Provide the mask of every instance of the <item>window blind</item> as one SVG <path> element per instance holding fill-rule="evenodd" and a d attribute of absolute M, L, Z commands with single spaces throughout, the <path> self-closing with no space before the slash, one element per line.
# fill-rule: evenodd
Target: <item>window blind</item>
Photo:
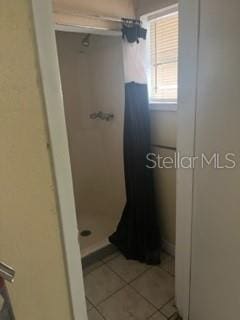
<path fill-rule="evenodd" d="M 151 61 L 151 99 L 154 100 L 173 101 L 177 100 L 177 78 L 178 44 L 178 12 L 172 14 L 160 17 L 159 19 L 150 22 L 150 39 Z"/>

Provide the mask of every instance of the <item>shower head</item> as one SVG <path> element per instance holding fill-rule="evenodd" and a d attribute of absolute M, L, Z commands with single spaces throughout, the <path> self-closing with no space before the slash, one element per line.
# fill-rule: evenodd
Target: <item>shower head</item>
<path fill-rule="evenodd" d="M 90 36 L 90 34 L 87 34 L 82 40 L 82 42 L 81 42 L 84 47 L 89 47 L 90 41 L 89 42 Z"/>

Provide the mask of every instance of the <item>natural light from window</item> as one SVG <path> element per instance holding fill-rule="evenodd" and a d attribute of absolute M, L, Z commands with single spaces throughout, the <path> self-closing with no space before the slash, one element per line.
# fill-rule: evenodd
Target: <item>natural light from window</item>
<path fill-rule="evenodd" d="M 149 22 L 150 42 L 150 58 L 151 62 L 150 91 L 150 98 L 151 102 L 173 103 L 177 103 L 177 82 L 178 50 L 178 13 L 176 10 L 175 12 L 155 18 Z"/>

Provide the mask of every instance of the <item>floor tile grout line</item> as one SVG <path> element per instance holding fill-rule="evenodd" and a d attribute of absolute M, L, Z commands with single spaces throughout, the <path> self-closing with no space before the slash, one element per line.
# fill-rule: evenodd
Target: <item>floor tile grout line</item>
<path fill-rule="evenodd" d="M 104 302 L 109 298 L 111 297 L 116 293 L 127 286 L 129 284 L 125 282 L 127 281 L 125 281 L 109 268 L 107 265 L 104 264 L 102 265 L 92 271 L 96 271 L 99 267 L 100 268 L 104 266 L 109 270 L 123 282 L 123 285 L 119 288 L 113 292 L 108 296 L 106 297 L 102 300 L 96 304 L 92 302 L 89 298 L 89 297 L 86 296 L 86 299 L 88 299 L 92 305 L 96 308 L 99 305 Z"/>
<path fill-rule="evenodd" d="M 165 307 L 166 305 L 167 307 L 167 303 L 168 304 L 173 300 L 175 296 L 171 297 L 168 301 L 169 302 L 166 302 L 159 310 L 158 308 L 159 311 Z"/>
<path fill-rule="evenodd" d="M 96 260 L 92 265 L 95 263 L 100 263 L 102 264 L 98 266 L 92 270 L 88 272 L 87 272 L 86 276 L 94 271 L 104 265 L 107 265 L 113 272 L 114 270 L 107 264 L 117 258 L 121 255 L 121 253 L 116 251 L 116 255 L 114 256 L 110 259 L 106 261 L 102 260 L 106 258 L 100 259 L 96 259 Z M 154 267 L 154 266 L 149 265 L 149 268 L 148 268 L 142 272 L 142 273 L 132 280 L 128 282 L 122 278 L 125 282 L 129 283 L 136 280 L 142 274 Z M 175 274 L 167 270 L 160 266 L 162 265 L 160 263 L 157 267 L 161 268 L 161 269 L 169 274 L 173 277 L 175 277 Z M 174 258 L 168 254 L 167 254 L 169 256 L 167 257 L 171 259 L 171 262 Z M 114 273 L 118 275 L 116 272 Z M 87 266 L 90 267 L 91 265 Z M 84 269 L 83 270 L 84 272 Z"/>
<path fill-rule="evenodd" d="M 159 266 L 151 266 L 150 268 L 146 269 L 143 273 L 139 275 L 134 279 L 129 282 L 130 285 L 132 283 L 142 276 L 147 272 L 154 268 L 155 267 L 159 268 L 163 271 L 167 273 L 172 277 L 173 277 L 170 273 L 163 269 Z"/>
<path fill-rule="evenodd" d="M 153 306 L 156 311 L 160 310 L 149 300 L 139 292 L 137 292 L 139 291 L 130 284 L 128 285 L 140 296 L 146 301 Z"/>
<path fill-rule="evenodd" d="M 161 269 L 163 271 L 169 274 L 170 275 L 167 271 L 161 268 L 160 265 L 154 265 L 144 271 L 141 275 L 138 276 L 134 279 L 129 282 L 129 284 L 133 282 L 139 278 L 145 273 L 156 267 Z"/>
<path fill-rule="evenodd" d="M 90 309 L 87 309 L 87 311 L 90 311 L 94 306 L 87 297 L 88 296 L 85 296 L 86 304 L 87 307 L 87 304 L 90 304 Z"/>
<path fill-rule="evenodd" d="M 159 312 L 161 312 L 162 315 L 161 309 L 165 307 L 173 298 L 174 300 L 174 296 L 170 298 L 167 302 L 160 307 L 160 308 L 155 306 L 153 303 L 140 293 L 135 287 L 130 284 L 132 283 L 129 283 L 129 286 L 137 293 L 149 303 Z M 166 317 L 165 314 L 164 316 Z"/>
<path fill-rule="evenodd" d="M 178 312 L 177 311 L 169 317 L 165 315 L 162 311 L 159 310 L 159 313 L 164 316 L 167 320 L 171 320 L 177 313 L 178 316 Z"/>
<path fill-rule="evenodd" d="M 137 276 L 133 279 L 129 281 L 127 281 L 127 280 L 122 277 L 124 276 L 122 276 L 115 271 L 111 266 L 107 265 L 107 266 L 110 270 L 121 278 L 125 283 L 129 284 L 137 279 L 141 276 L 146 272 L 150 270 L 152 268 L 151 266 L 142 272 Z"/>
<path fill-rule="evenodd" d="M 165 318 L 163 319 L 169 320 L 166 316 L 161 314 L 158 309 L 156 312 L 146 319 L 147 320 L 151 320 L 151 318 L 155 316 L 155 315 L 160 313 L 160 315 L 161 315 Z"/>
<path fill-rule="evenodd" d="M 100 260 L 96 260 L 102 264 L 92 270 L 88 273 L 87 272 L 86 276 L 91 273 L 104 266 L 109 270 L 116 276 L 123 281 L 124 285 L 120 288 L 115 291 L 107 297 L 100 302 L 96 304 L 96 305 L 89 300 L 90 299 L 86 297 L 92 305 L 92 307 L 96 309 L 100 314 L 105 320 L 105 318 L 102 314 L 98 308 L 101 304 L 105 302 L 120 291 L 127 287 L 129 287 L 134 290 L 134 292 L 138 294 L 140 296 L 154 308 L 156 310 L 146 319 L 149 319 L 155 314 L 158 312 L 162 315 L 167 319 L 169 320 L 172 318 L 167 318 L 161 311 L 174 297 L 173 297 L 167 302 L 162 306 L 159 308 L 157 307 L 150 301 L 134 288 L 131 284 L 136 280 L 142 276 L 148 271 L 149 271 L 154 268 L 154 266 L 150 266 L 145 270 L 142 272 L 135 278 L 130 281 L 127 281 L 120 275 L 114 270 L 113 270 L 109 264 L 111 261 L 119 257 L 120 253 L 107 261 Z M 164 269 L 159 265 L 158 267 L 163 271 L 167 273 L 172 277 L 174 278 L 175 277 L 171 273 Z M 171 316 L 172 317 L 176 314 Z"/>
<path fill-rule="evenodd" d="M 150 304 L 151 304 L 154 309 L 155 309 L 153 313 L 146 318 L 146 320 L 148 320 L 156 314 L 159 313 L 167 320 L 171 320 L 176 314 L 177 313 L 178 315 L 178 312 L 174 313 L 171 317 L 168 317 L 164 314 L 163 314 L 161 310 L 168 304 L 169 304 L 174 297 L 173 297 L 166 302 L 161 308 L 158 308 L 154 305 L 147 299 L 135 289 L 135 288 L 128 284 L 126 284 L 126 285 L 121 288 L 120 288 L 105 299 L 100 302 L 97 304 L 96 305 L 94 304 L 90 301 L 91 305 L 92 303 L 92 308 L 88 311 L 89 313 L 92 309 L 96 309 L 99 314 L 105 319 L 103 320 L 107 320 L 99 308 L 100 305 L 105 302 L 116 294 L 125 288 L 129 287 L 131 288 L 140 296 L 146 301 Z"/>
<path fill-rule="evenodd" d="M 97 304 L 96 306 L 94 305 L 96 307 L 103 303 L 103 302 L 107 301 L 107 300 L 118 292 L 127 287 L 129 287 L 134 290 L 134 292 L 138 294 L 140 296 L 146 301 L 153 307 L 154 307 L 155 311 L 158 311 L 158 308 L 154 305 L 147 299 L 141 294 L 132 286 L 131 287 L 131 282 L 136 281 L 134 280 L 127 282 L 113 270 L 108 266 L 107 265 L 108 269 L 109 269 L 122 280 L 124 281 L 125 285 L 126 286 L 124 286 L 113 293 L 105 299 Z M 144 271 L 141 275 L 142 275 L 146 272 L 150 270 L 152 267 Z M 136 280 L 138 278 L 137 276 Z"/>
<path fill-rule="evenodd" d="M 124 282 L 127 286 L 128 283 L 124 278 L 113 270 L 110 266 L 106 264 L 106 267 L 109 269 L 123 281 L 124 281 Z"/>
<path fill-rule="evenodd" d="M 162 267 L 160 266 L 162 265 L 157 266 L 162 270 L 166 272 L 170 275 L 175 278 L 175 273 L 171 273 L 171 272 L 167 270 Z"/>
<path fill-rule="evenodd" d="M 106 264 L 105 266 L 113 273 L 119 278 L 126 284 L 128 284 L 128 282 L 120 275 L 108 265 Z"/>
<path fill-rule="evenodd" d="M 100 304 L 104 303 L 109 299 L 120 291 L 127 287 L 128 286 L 125 282 L 124 285 L 120 288 L 119 288 L 108 296 L 106 297 L 95 305 L 94 303 L 94 307 L 97 308 L 99 305 L 100 307 Z"/>
<path fill-rule="evenodd" d="M 173 317 L 177 315 L 177 319 L 175 320 L 177 320 L 181 319 L 179 315 L 178 311 L 169 318 L 167 319 L 169 320 L 173 319 Z"/>
<path fill-rule="evenodd" d="M 180 318 L 179 317 L 179 313 L 177 307 L 176 308 L 176 312 L 169 317 L 165 315 L 162 311 L 162 310 L 165 306 L 171 302 L 171 300 L 175 298 L 174 296 L 172 299 L 168 301 L 168 303 L 164 305 L 161 309 L 158 310 L 161 314 L 162 315 L 168 320 L 174 319 L 172 318 L 177 315 L 178 317 L 176 320 L 182 319 Z"/>
<path fill-rule="evenodd" d="M 157 266 L 152 266 L 148 265 L 150 266 L 133 279 L 132 279 L 129 281 L 126 280 L 113 269 L 108 263 L 112 261 L 118 257 L 119 256 L 116 256 L 106 262 L 102 261 L 103 260 L 98 260 L 98 262 L 101 262 L 101 265 L 98 266 L 92 270 L 88 272 L 85 276 L 89 275 L 90 274 L 100 268 L 105 265 L 108 269 L 109 269 L 122 280 L 126 283 L 129 284 L 133 282 L 139 278 L 145 273 L 155 267 L 157 267 L 161 269 L 163 271 L 167 273 L 172 277 L 175 278 L 175 274 L 173 274 L 169 271 L 160 266 L 162 265 L 161 264 Z"/>
<path fill-rule="evenodd" d="M 92 306 L 94 307 L 92 308 L 96 310 L 98 314 L 100 314 L 103 319 L 106 320 L 107 320 L 103 314 L 98 310 L 96 306 Z M 89 310 L 90 311 L 93 309 Z"/>
<path fill-rule="evenodd" d="M 140 274 L 130 281 L 129 282 L 128 284 L 130 285 L 132 283 L 142 276 L 147 272 L 151 270 L 153 267 L 152 265 L 150 268 L 149 266 L 149 268 L 145 270 Z"/>
<path fill-rule="evenodd" d="M 143 298 L 149 303 L 156 309 L 159 311 L 173 299 L 174 297 L 172 298 L 165 304 L 159 308 L 157 307 L 151 302 L 147 299 L 131 285 L 133 282 L 142 276 L 148 271 L 149 271 L 154 268 L 154 266 L 150 266 L 149 268 L 145 270 L 139 275 L 134 279 L 129 282 L 128 282 L 114 270 L 107 264 L 109 263 L 102 263 L 104 264 L 100 266 L 93 270 L 94 271 L 104 265 L 118 277 L 125 283 L 125 286 L 124 286 L 113 293 L 105 299 L 97 304 L 98 305 L 102 303 L 119 291 L 127 286 L 131 287 L 131 288 Z M 169 274 L 166 270 L 160 269 L 163 271 Z M 112 261 L 112 259 L 109 261 L 108 262 Z"/>
<path fill-rule="evenodd" d="M 136 293 L 140 296 L 146 301 L 152 305 L 153 307 L 159 311 L 160 309 L 158 308 L 137 290 L 131 285 L 133 282 L 145 274 L 146 272 L 151 270 L 154 266 L 149 266 L 151 267 L 147 269 L 139 275 L 134 279 L 129 282 L 128 282 L 119 275 L 113 270 L 112 270 L 110 266 L 107 266 L 113 273 L 121 278 L 126 284 L 127 285 L 135 291 L 135 293 Z M 161 308 L 171 301 L 173 299 L 171 298 L 168 302 L 161 307 Z"/>
<path fill-rule="evenodd" d="M 106 318 L 102 313 L 98 307 L 96 306 L 95 308 L 100 314 L 103 318 L 104 320 L 108 320 Z"/>
<path fill-rule="evenodd" d="M 134 288 L 129 284 L 126 284 L 126 285 L 118 290 L 112 294 L 107 298 L 102 301 L 96 305 L 93 306 L 100 312 L 98 308 L 101 304 L 106 302 L 109 299 L 122 290 L 128 287 L 129 287 L 142 298 L 147 302 L 155 309 L 153 313 L 150 315 L 148 316 L 150 317 L 146 319 L 148 319 L 153 316 L 153 315 L 159 311 L 156 307 L 143 296 Z"/>
<path fill-rule="evenodd" d="M 156 310 L 153 314 L 146 318 L 146 320 L 148 320 L 152 318 L 154 316 L 156 316 L 154 315 L 158 313 L 158 310 Z"/>
<path fill-rule="evenodd" d="M 148 317 L 146 320 L 151 320 L 151 318 L 155 316 L 157 314 L 159 314 L 165 318 L 163 319 L 169 320 L 173 319 L 174 315 L 175 317 L 177 313 L 178 317 L 179 317 L 178 311 L 169 317 L 164 314 L 159 310 L 161 309 L 157 309 L 157 311 Z M 170 302 L 169 300 L 168 304 Z M 178 320 L 178 319 L 179 318 L 175 319 Z"/>

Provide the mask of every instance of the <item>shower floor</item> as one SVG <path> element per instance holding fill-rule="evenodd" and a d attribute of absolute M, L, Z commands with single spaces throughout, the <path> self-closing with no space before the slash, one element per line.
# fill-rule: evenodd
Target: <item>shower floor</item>
<path fill-rule="evenodd" d="M 86 214 L 81 214 L 78 221 L 79 235 L 80 248 L 82 257 L 84 257 L 104 247 L 109 244 L 108 238 L 115 230 L 117 226 L 118 222 L 118 218 L 113 215 L 108 214 L 103 215 L 98 212 L 94 213 Z M 90 230 L 91 234 L 87 236 L 81 236 L 81 232 Z"/>

